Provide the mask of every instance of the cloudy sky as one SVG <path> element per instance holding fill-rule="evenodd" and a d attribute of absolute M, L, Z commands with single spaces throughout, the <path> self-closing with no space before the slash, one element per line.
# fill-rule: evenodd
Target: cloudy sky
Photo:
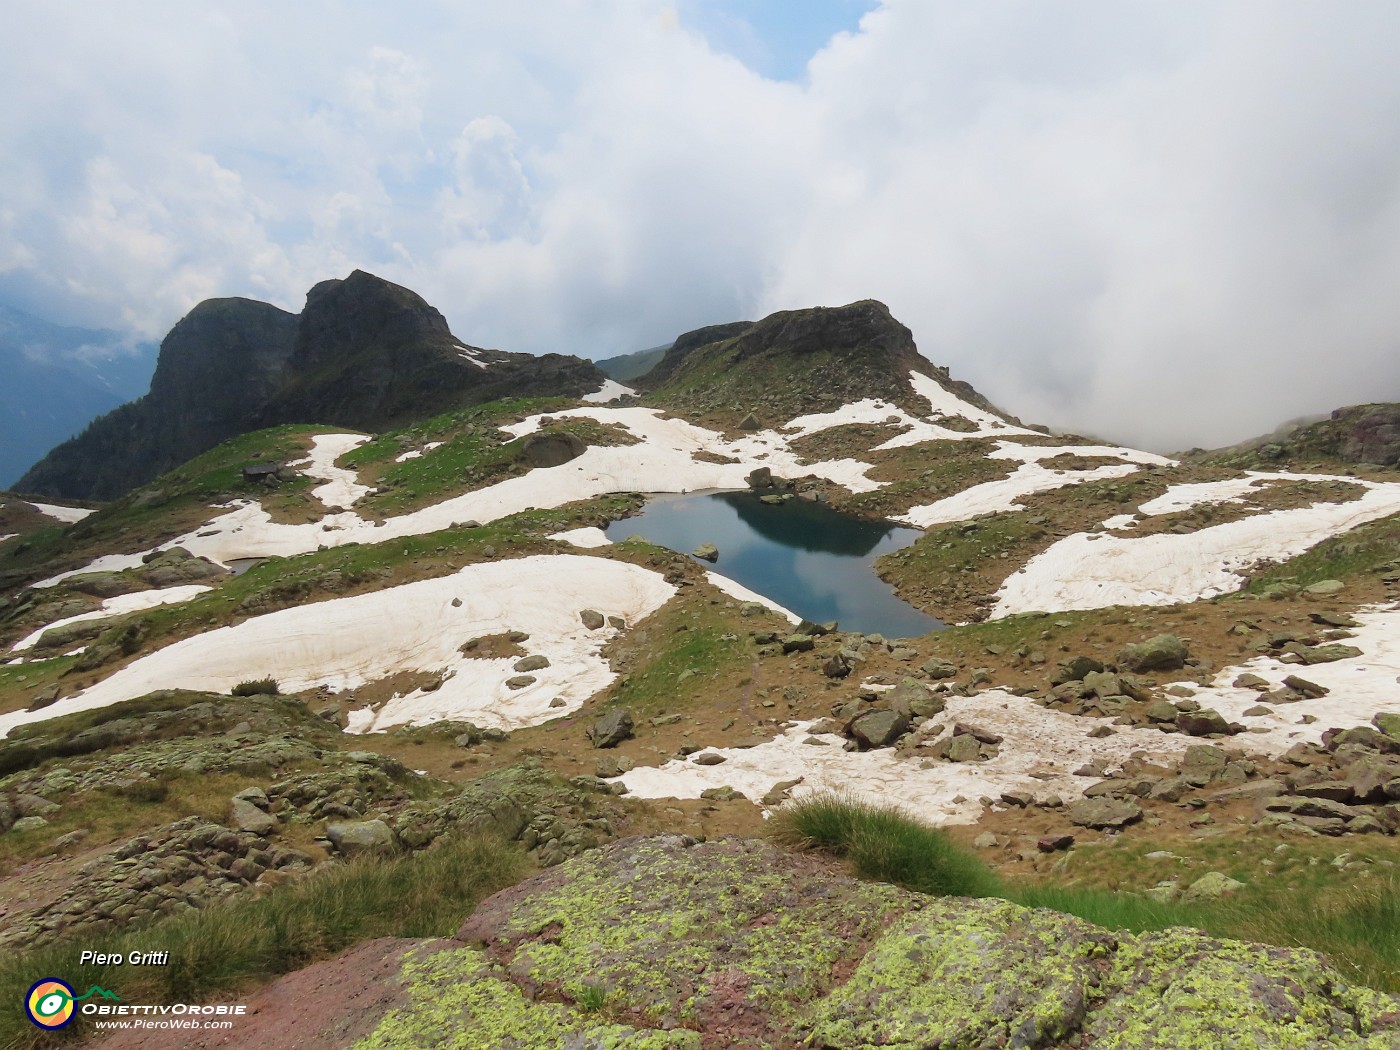
<path fill-rule="evenodd" d="M 156 338 L 202 297 L 247 294 L 297 311 L 310 284 L 361 267 L 413 288 L 445 312 L 458 336 L 482 346 L 606 356 L 663 343 L 688 328 L 787 308 L 881 298 L 913 331 L 922 352 L 1018 415 L 1161 449 L 1239 440 L 1293 416 L 1364 400 L 1400 399 L 1400 3 L 1164 0 L 883 0 L 532 0 L 531 4 L 451 0 L 239 0 L 7 0 L 0 62 L 0 301 L 64 324 L 104 325 Z"/>

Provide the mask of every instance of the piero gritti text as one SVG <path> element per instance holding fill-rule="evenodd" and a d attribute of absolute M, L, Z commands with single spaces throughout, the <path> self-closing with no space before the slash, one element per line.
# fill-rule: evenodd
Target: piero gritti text
<path fill-rule="evenodd" d="M 103 953 L 87 950 L 80 952 L 79 965 L 100 965 L 115 966 L 120 965 L 143 966 L 163 966 L 168 964 L 170 952 L 166 951 L 132 951 L 128 953 Z"/>

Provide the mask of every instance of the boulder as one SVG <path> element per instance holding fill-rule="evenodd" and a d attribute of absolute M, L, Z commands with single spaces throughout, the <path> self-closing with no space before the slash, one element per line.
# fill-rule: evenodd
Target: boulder
<path fill-rule="evenodd" d="M 692 552 L 693 556 L 699 559 L 713 563 L 718 561 L 719 554 L 718 550 L 715 544 L 706 542 L 699 545 Z"/>
<path fill-rule="evenodd" d="M 767 467 L 757 467 L 746 476 L 746 481 L 750 488 L 756 490 L 765 490 L 773 487 L 773 479 L 771 469 Z"/>
<path fill-rule="evenodd" d="M 1051 678 L 1051 685 L 1058 685 L 1073 681 L 1082 681 L 1087 674 L 1094 672 L 1101 672 L 1105 669 L 1102 662 L 1091 657 L 1080 655 L 1060 661 L 1055 672 Z"/>
<path fill-rule="evenodd" d="M 936 681 L 955 677 L 958 672 L 958 666 L 948 661 L 937 658 L 932 658 L 921 665 L 920 670 Z"/>
<path fill-rule="evenodd" d="M 632 713 L 627 709 L 623 708 L 611 711 L 601 716 L 587 730 L 587 735 L 595 748 L 608 748 L 615 747 L 633 736 L 634 725 Z"/>
<path fill-rule="evenodd" d="M 908 718 L 900 712 L 889 710 L 874 710 L 858 716 L 852 721 L 847 734 L 857 742 L 861 750 L 889 747 L 909 731 L 910 725 Z"/>
<path fill-rule="evenodd" d="M 757 431 L 763 429 L 763 425 L 753 412 L 749 412 L 738 425 L 738 429 L 746 431 Z"/>
<path fill-rule="evenodd" d="M 573 433 L 536 433 L 525 438 L 522 447 L 522 454 L 530 466 L 544 468 L 559 466 L 579 457 L 585 452 L 587 447 L 583 441 Z"/>
<path fill-rule="evenodd" d="M 826 677 L 834 679 L 842 679 L 848 677 L 852 670 L 850 662 L 841 654 L 836 653 L 823 663 L 822 671 Z"/>
<path fill-rule="evenodd" d="M 1136 803 L 1108 797 L 1082 799 L 1070 804 L 1067 813 L 1072 824 L 1093 829 L 1120 829 L 1141 820 L 1144 813 Z"/>
<path fill-rule="evenodd" d="M 238 830 L 265 837 L 274 833 L 280 827 L 277 818 L 265 812 L 247 798 L 236 797 L 231 800 L 231 823 Z"/>
<path fill-rule="evenodd" d="M 1244 888 L 1244 884 L 1219 872 L 1211 871 L 1192 882 L 1182 893 L 1182 899 L 1187 902 L 1210 901 L 1232 894 Z"/>
<path fill-rule="evenodd" d="M 606 622 L 605 617 L 598 611 L 591 609 L 585 609 L 580 612 L 580 619 L 584 626 L 589 630 L 597 630 L 602 628 Z"/>
<path fill-rule="evenodd" d="M 346 856 L 352 856 L 369 853 L 385 853 L 397 851 L 398 845 L 397 836 L 385 821 L 378 819 L 329 823 L 326 828 L 326 836 L 337 851 Z"/>
<path fill-rule="evenodd" d="M 545 669 L 551 665 L 548 658 L 542 655 L 531 655 L 516 661 L 513 665 L 514 670 L 521 673 Z"/>
<path fill-rule="evenodd" d="M 1127 645 L 1116 655 L 1117 663 L 1123 668 L 1134 673 L 1173 670 L 1183 667 L 1189 656 L 1189 650 L 1185 641 L 1175 635 L 1163 633 L 1143 642 Z"/>
<path fill-rule="evenodd" d="M 1179 731 L 1192 736 L 1204 736 L 1214 734 L 1233 734 L 1236 730 L 1220 714 L 1212 709 L 1204 709 L 1194 712 L 1180 712 L 1177 717 L 1176 724 Z"/>

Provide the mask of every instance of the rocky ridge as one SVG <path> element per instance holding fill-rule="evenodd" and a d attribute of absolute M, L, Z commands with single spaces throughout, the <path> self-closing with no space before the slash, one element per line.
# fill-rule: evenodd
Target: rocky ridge
<path fill-rule="evenodd" d="M 250 299 L 215 299 L 199 303 L 163 340 L 149 393 L 93 421 L 81 435 L 56 447 L 15 484 L 18 491 L 76 499 L 113 499 L 238 434 L 284 422 L 315 422 L 362 429 L 381 429 L 455 407 L 487 402 L 505 396 L 580 396 L 598 389 L 607 377 L 588 361 L 560 355 L 533 356 L 472 347 L 455 339 L 441 314 L 413 292 L 358 269 L 343 280 L 324 281 L 312 288 L 300 316 Z"/>

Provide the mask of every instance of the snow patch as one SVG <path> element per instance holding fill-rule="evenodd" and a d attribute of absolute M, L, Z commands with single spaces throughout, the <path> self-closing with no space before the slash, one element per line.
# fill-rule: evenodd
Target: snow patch
<path fill-rule="evenodd" d="M 771 599 L 747 588 L 737 582 L 714 571 L 706 570 L 707 580 L 718 589 L 741 602 L 756 602 L 784 617 L 793 624 L 801 623 L 802 618 Z"/>
<path fill-rule="evenodd" d="M 480 351 L 476 349 L 467 347 L 460 344 L 456 344 L 456 348 L 459 352 L 460 357 L 479 368 L 484 370 L 488 368 L 487 364 L 479 359 L 480 355 Z"/>
<path fill-rule="evenodd" d="M 46 516 L 67 524 L 75 523 L 94 513 L 94 510 L 61 506 L 35 502 L 31 502 L 29 505 Z"/>
<path fill-rule="evenodd" d="M 468 719 L 480 725 L 514 729 L 571 713 L 615 678 L 600 650 L 618 632 L 611 626 L 589 632 L 579 618 L 585 607 L 634 623 L 655 611 L 676 592 L 659 574 L 634 565 L 580 555 L 541 555 L 465 567 L 453 575 L 279 611 L 183 640 L 136 661 L 88 689 L 40 711 L 0 714 L 0 736 L 20 724 L 110 705 L 158 689 L 181 688 L 223 693 L 250 677 L 273 676 L 287 693 L 325 685 L 333 691 L 353 689 L 401 672 L 444 672 L 440 689 L 393 698 L 371 715 L 360 714 L 354 723 L 360 732 L 445 719 Z M 526 652 L 549 658 L 550 667 L 531 673 L 538 681 L 522 689 L 512 691 L 504 682 L 516 675 L 510 659 L 468 659 L 458 648 L 469 639 L 516 630 L 527 632 Z M 564 707 L 550 708 L 555 697 L 565 701 Z"/>
<path fill-rule="evenodd" d="M 637 391 L 608 378 L 598 391 L 583 396 L 582 400 L 591 403 L 608 403 L 628 395 L 634 395 Z"/>
<path fill-rule="evenodd" d="M 98 609 L 85 613 L 63 618 L 39 628 L 11 646 L 11 652 L 30 650 L 47 630 L 79 622 L 108 618 L 145 610 L 165 605 L 181 603 L 213 589 L 206 585 L 184 585 L 169 588 L 138 591 L 112 597 L 104 600 Z"/>
<path fill-rule="evenodd" d="M 950 726 L 957 721 L 1003 735 L 998 756 L 982 763 L 933 763 L 922 769 L 917 748 L 909 758 L 893 749 L 846 753 L 839 736 L 821 735 L 822 745 L 807 744 L 811 723 L 797 723 L 775 739 L 751 748 L 706 748 L 726 757 L 722 765 L 702 766 L 676 759 L 661 767 L 639 767 L 621 776 L 631 795 L 646 798 L 698 798 L 704 789 L 730 786 L 757 802 L 780 781 L 804 779 L 791 793 L 795 799 L 820 790 L 843 791 L 882 805 L 900 805 L 923 821 L 941 825 L 974 823 L 981 816 L 980 796 L 998 797 L 1004 791 L 1027 790 L 1040 799 L 1056 793 L 1067 802 L 1079 797 L 1097 779 L 1072 776 L 1073 769 L 1094 760 L 1109 768 L 1120 766 L 1135 750 L 1163 758 L 1179 756 L 1195 739 L 1165 735 L 1156 730 L 1116 727 L 1118 733 L 1098 740 L 1087 737 L 1088 730 L 1112 720 L 1075 716 L 1044 708 L 998 689 L 966 697 L 950 697 L 946 711 L 933 720 Z"/>
<path fill-rule="evenodd" d="M 1203 707 L 1214 708 L 1228 720 L 1269 732 L 1240 734 L 1230 738 L 1230 745 L 1277 756 L 1298 742 L 1318 743 L 1325 729 L 1366 725 L 1377 712 L 1400 712 L 1400 606 L 1373 606 L 1352 614 L 1361 624 L 1344 643 L 1362 650 L 1362 655 L 1329 663 L 1306 666 L 1283 663 L 1267 655 L 1219 671 L 1209 688 L 1197 689 L 1194 697 Z M 1251 673 L 1268 680 L 1271 688 L 1281 688 L 1284 678 L 1295 674 L 1330 690 L 1326 697 L 1279 704 L 1253 690 L 1233 687 L 1231 683 L 1242 673 Z M 1271 715 L 1245 717 L 1242 712 L 1259 704 L 1274 709 Z M 1299 724 L 1304 714 L 1317 717 L 1312 725 Z"/>
<path fill-rule="evenodd" d="M 414 459 L 419 458 L 425 453 L 442 446 L 443 442 L 429 442 L 420 449 L 411 450 L 403 453 L 395 458 L 395 463 L 402 463 Z"/>
<path fill-rule="evenodd" d="M 586 526 L 551 534 L 546 538 L 571 544 L 577 547 L 588 549 L 609 546 L 611 542 L 602 529 L 594 526 Z"/>
<path fill-rule="evenodd" d="M 1113 605 L 1165 605 L 1192 601 L 1234 591 L 1244 582 L 1246 571 L 1263 561 L 1292 558 L 1334 535 L 1400 511 L 1400 483 L 1380 483 L 1346 479 L 1367 489 L 1360 499 L 1344 503 L 1321 503 L 1308 507 L 1272 511 L 1182 534 L 1166 533 L 1136 538 L 1104 533 L 1078 533 L 1057 542 L 1004 582 L 991 618 L 996 619 L 1022 612 L 1101 608 Z M 1175 506 L 1170 500 L 1158 506 Z"/>
<path fill-rule="evenodd" d="M 313 437 L 313 445 L 307 457 L 292 464 L 310 477 L 322 480 L 327 483 L 312 490 L 312 494 L 326 507 L 334 509 L 346 509 L 372 490 L 358 483 L 358 475 L 355 471 L 335 466 L 336 460 L 369 440 L 366 435 L 342 434 L 324 434 Z"/>

